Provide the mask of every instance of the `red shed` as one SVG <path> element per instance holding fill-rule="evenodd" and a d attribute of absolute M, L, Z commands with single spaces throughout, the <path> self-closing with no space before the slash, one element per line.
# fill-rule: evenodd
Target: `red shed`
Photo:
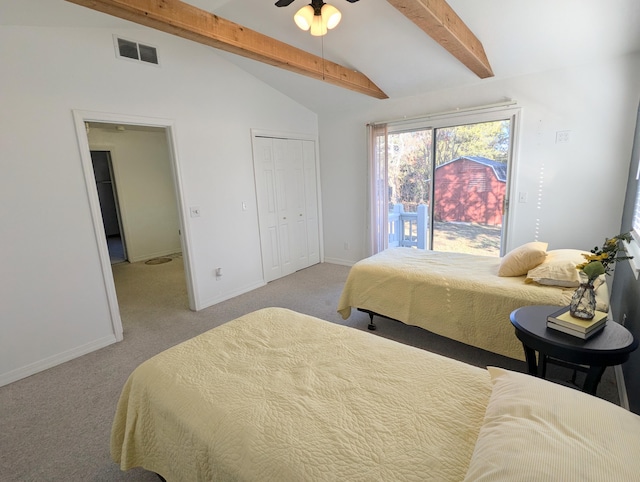
<path fill-rule="evenodd" d="M 464 156 L 448 162 L 437 167 L 435 172 L 434 217 L 435 221 L 446 221 L 469 222 L 481 224 L 498 226 L 502 224 L 503 205 L 506 189 L 507 164 L 478 156 Z"/>

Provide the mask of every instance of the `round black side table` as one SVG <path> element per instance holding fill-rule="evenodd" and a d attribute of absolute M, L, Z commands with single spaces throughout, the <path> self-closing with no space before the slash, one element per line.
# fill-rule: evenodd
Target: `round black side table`
<path fill-rule="evenodd" d="M 600 380 L 607 366 L 619 365 L 628 360 L 630 353 L 637 348 L 639 343 L 627 329 L 610 319 L 600 332 L 586 340 L 546 327 L 546 321 L 548 315 L 560 309 L 560 306 L 534 305 L 520 308 L 513 311 L 510 316 L 516 335 L 523 345 L 529 374 L 544 378 L 546 374 L 546 363 L 552 363 L 570 367 L 588 373 L 582 391 L 595 395 Z M 538 351 L 538 360 L 535 359 Z"/>

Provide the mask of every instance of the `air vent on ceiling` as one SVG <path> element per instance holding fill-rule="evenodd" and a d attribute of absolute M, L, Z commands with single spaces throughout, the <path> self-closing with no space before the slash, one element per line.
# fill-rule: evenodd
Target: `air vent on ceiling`
<path fill-rule="evenodd" d="M 114 36 L 116 51 L 116 55 L 121 58 L 129 59 L 157 65 L 159 64 L 157 53 L 157 49 L 154 47 L 142 44 L 137 42 Z"/>

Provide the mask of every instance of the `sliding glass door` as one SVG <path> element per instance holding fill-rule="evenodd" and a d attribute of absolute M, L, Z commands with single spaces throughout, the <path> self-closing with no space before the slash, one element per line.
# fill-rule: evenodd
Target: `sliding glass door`
<path fill-rule="evenodd" d="M 460 119 L 440 120 L 440 125 L 421 126 L 420 122 L 387 124 L 385 130 L 378 129 L 378 133 L 384 132 L 386 144 L 386 174 L 387 219 L 379 219 L 378 229 L 385 230 L 389 247 L 401 246 L 452 252 L 499 256 L 505 230 L 514 120 L 514 113 L 498 115 L 494 112 L 485 116 L 486 120 L 476 117 L 473 122 L 460 122 Z"/>

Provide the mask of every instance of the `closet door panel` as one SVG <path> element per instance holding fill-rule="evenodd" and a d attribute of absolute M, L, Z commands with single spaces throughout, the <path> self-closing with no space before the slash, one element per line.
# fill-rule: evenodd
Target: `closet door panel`
<path fill-rule="evenodd" d="M 319 263 L 320 259 L 319 221 L 318 208 L 318 195 L 317 182 L 318 176 L 316 170 L 315 141 L 303 141 L 303 165 L 304 173 L 305 209 L 307 241 L 307 250 L 308 266 Z"/>
<path fill-rule="evenodd" d="M 278 217 L 279 243 L 281 277 L 290 274 L 297 270 L 295 251 L 295 225 L 293 221 L 295 212 L 293 199 L 294 195 L 294 190 L 292 187 L 292 161 L 290 151 L 289 140 L 285 139 L 273 139 L 276 175 L 276 201 Z"/>
<path fill-rule="evenodd" d="M 256 195 L 259 208 L 258 212 L 261 243 L 261 252 L 263 260 L 263 273 L 266 281 L 270 281 L 281 277 L 278 231 L 278 218 L 276 194 L 276 174 L 272 139 L 264 138 L 254 138 L 254 170 L 256 181 Z"/>
<path fill-rule="evenodd" d="M 317 190 L 317 179 L 314 141 L 261 137 L 254 136 L 254 169 L 256 180 L 256 191 L 264 278 L 268 282 L 320 262 L 319 249 L 319 225 Z"/>
<path fill-rule="evenodd" d="M 307 235 L 306 202 L 305 198 L 306 194 L 305 190 L 304 173 L 303 146 L 303 142 L 299 140 L 289 140 L 289 151 L 291 158 L 291 182 L 292 202 L 293 206 L 292 213 L 294 217 L 295 229 L 295 246 L 294 253 L 295 257 L 296 269 L 303 269 L 309 266 L 308 256 Z"/>
<path fill-rule="evenodd" d="M 276 175 L 273 146 L 272 140 L 267 138 L 254 138 L 254 170 L 256 181 L 256 195 L 259 208 L 258 212 L 261 243 L 261 252 L 263 260 L 263 274 L 267 282 L 281 277 L 280 260 L 278 234 L 278 216 L 276 198 Z"/>

